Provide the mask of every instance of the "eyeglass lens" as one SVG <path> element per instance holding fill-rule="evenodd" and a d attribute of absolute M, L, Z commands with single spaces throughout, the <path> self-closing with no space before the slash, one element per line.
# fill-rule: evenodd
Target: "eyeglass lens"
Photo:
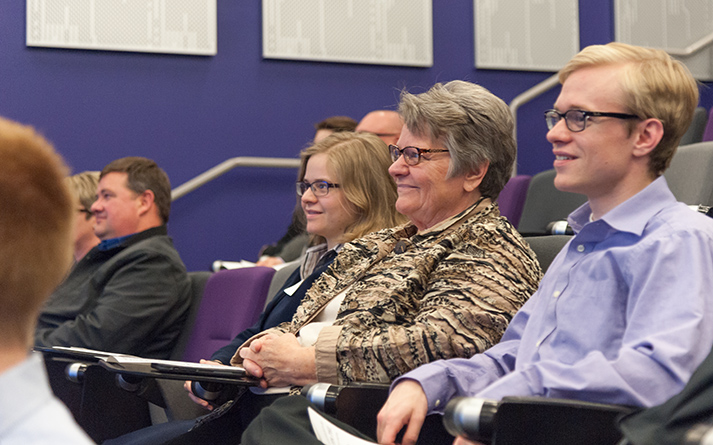
<path fill-rule="evenodd" d="M 409 165 L 417 165 L 420 159 L 420 154 L 417 148 L 409 146 L 402 149 L 394 145 L 390 145 L 389 147 L 391 154 L 392 161 L 395 163 L 402 154 L 404 157 L 404 161 Z"/>
<path fill-rule="evenodd" d="M 571 131 L 576 132 L 583 131 L 585 127 L 586 116 L 585 112 L 578 110 L 569 110 L 564 113 L 560 113 L 555 110 L 550 110 L 545 113 L 547 127 L 551 130 L 563 117 L 567 128 Z"/>
<path fill-rule="evenodd" d="M 331 186 L 336 186 L 336 184 L 330 186 L 330 183 L 323 181 L 317 181 L 312 183 L 302 182 L 298 182 L 296 185 L 297 196 L 303 196 L 307 189 L 311 189 L 312 193 L 316 196 L 324 196 L 328 194 Z"/>

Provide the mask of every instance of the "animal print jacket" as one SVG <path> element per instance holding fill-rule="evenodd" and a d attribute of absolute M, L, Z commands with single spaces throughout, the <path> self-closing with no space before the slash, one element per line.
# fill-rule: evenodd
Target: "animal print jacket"
<path fill-rule="evenodd" d="M 455 357 L 466 358 L 483 351 L 498 342 L 512 317 L 536 289 L 542 274 L 534 253 L 510 223 L 499 215 L 497 204 L 486 200 L 421 233 L 410 223 L 372 233 L 345 245 L 329 269 L 318 278 L 303 300 L 292 321 L 261 333 L 246 342 L 241 348 L 268 332 L 296 333 L 322 311 L 326 304 L 340 293 L 346 292 L 334 325 L 322 328 L 315 345 L 317 372 L 319 382 L 343 384 L 354 381 L 387 383 L 406 372 L 428 362 Z M 243 362 L 237 352 L 230 362 L 235 365 Z"/>

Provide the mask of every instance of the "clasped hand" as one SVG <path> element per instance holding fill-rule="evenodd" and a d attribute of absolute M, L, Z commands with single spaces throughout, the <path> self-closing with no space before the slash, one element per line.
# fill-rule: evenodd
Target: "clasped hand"
<path fill-rule="evenodd" d="M 264 388 L 271 387 L 280 387 L 296 385 L 301 386 L 312 383 L 317 381 L 316 373 L 315 352 L 315 347 L 302 347 L 294 334 L 285 334 L 281 335 L 270 333 L 251 342 L 249 346 L 241 349 L 239 353 L 243 361 L 243 366 L 248 373 L 260 379 L 260 386 Z"/>

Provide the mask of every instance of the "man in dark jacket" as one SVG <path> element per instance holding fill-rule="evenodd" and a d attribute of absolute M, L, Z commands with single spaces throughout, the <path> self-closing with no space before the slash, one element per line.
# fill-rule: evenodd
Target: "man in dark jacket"
<path fill-rule="evenodd" d="M 182 328 L 190 302 L 190 283 L 185 267 L 167 234 L 166 224 L 170 214 L 170 184 L 166 173 L 148 158 L 126 157 L 112 162 L 103 169 L 97 189 L 97 201 L 90 207 L 96 219 L 94 232 L 102 241 L 77 263 L 69 275 L 51 296 L 40 315 L 35 333 L 35 346 L 71 346 L 157 358 L 168 358 L 177 337 Z"/>

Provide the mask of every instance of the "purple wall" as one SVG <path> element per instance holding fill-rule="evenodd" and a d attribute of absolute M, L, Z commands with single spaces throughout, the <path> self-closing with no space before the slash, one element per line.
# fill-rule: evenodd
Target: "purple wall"
<path fill-rule="evenodd" d="M 462 79 L 480 83 L 508 102 L 521 92 L 548 77 L 551 73 L 474 70 L 473 65 L 473 2 L 433 2 L 434 44 L 434 66 L 430 69 L 325 63 L 261 60 L 261 15 L 260 2 L 218 1 L 218 56 L 204 57 L 30 48 L 25 47 L 25 2 L 5 2 L 0 13 L 0 79 L 3 84 L 0 95 L 0 114 L 37 127 L 54 143 L 75 172 L 100 168 L 115 158 L 136 154 L 154 159 L 168 172 L 174 187 L 233 156 L 294 157 L 311 138 L 314 123 L 332 114 L 350 115 L 358 120 L 371 109 L 395 107 L 401 87 L 417 92 L 425 90 L 435 82 Z M 255 259 L 260 246 L 280 238 L 288 224 L 294 199 L 295 171 L 240 168 L 174 202 L 169 230 L 189 270 L 204 270 L 216 259 Z M 521 108 L 519 115 L 519 173 L 533 174 L 551 167 L 552 159 L 541 112 L 554 102 L 557 90 L 540 99 Z M 580 2 L 582 45 L 611 41 L 613 33 L 611 2 Z M 701 102 L 710 108 L 711 91 Z"/>

